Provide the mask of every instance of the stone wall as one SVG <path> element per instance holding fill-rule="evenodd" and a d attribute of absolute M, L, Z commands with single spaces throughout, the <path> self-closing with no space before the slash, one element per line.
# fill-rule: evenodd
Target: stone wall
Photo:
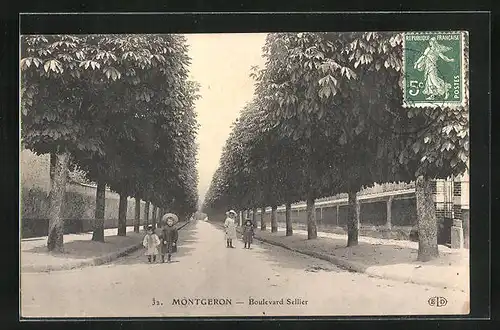
<path fill-rule="evenodd" d="M 416 205 L 415 198 L 397 199 L 393 200 L 391 209 L 392 211 L 392 224 L 396 226 L 411 226 L 415 225 L 417 220 L 416 213 Z M 385 201 L 377 201 L 375 202 L 366 202 L 360 204 L 360 223 L 363 225 L 374 226 L 381 226 L 386 224 L 387 214 L 387 205 Z M 340 205 L 338 208 L 338 218 L 337 215 L 337 206 L 316 207 L 316 219 L 318 223 L 337 226 L 345 226 L 347 222 L 347 205 Z M 307 219 L 307 214 L 305 209 L 292 209 L 291 216 L 293 223 L 306 223 Z M 285 221 L 285 215 L 284 211 L 278 211 L 278 221 Z"/>
<path fill-rule="evenodd" d="M 48 226 L 48 194 L 50 190 L 50 155 L 36 155 L 29 150 L 21 150 L 20 168 L 21 186 L 20 206 L 21 224 L 21 237 L 47 236 Z M 63 215 L 66 233 L 73 233 L 90 231 L 93 225 L 95 208 L 96 186 L 69 182 L 66 188 L 65 201 L 63 205 Z M 118 222 L 119 194 L 106 189 L 105 206 L 105 228 L 117 228 Z M 127 213 L 127 225 L 132 225 L 135 217 L 135 198 L 128 198 Z M 141 201 L 141 225 L 144 221 L 144 208 L 145 202 Z M 153 207 L 149 209 L 149 220 L 152 216 Z"/>
<path fill-rule="evenodd" d="M 393 226 L 390 230 L 382 226 L 371 226 L 363 225 L 360 227 L 359 234 L 362 236 L 366 236 L 370 237 L 387 239 L 406 240 L 410 240 L 410 233 L 413 227 L 411 226 Z M 342 227 L 329 224 L 322 224 L 318 223 L 317 225 L 318 231 L 331 233 L 343 235 L 347 235 L 347 230 L 345 226 Z M 299 222 L 292 225 L 293 229 L 307 230 L 307 226 L 306 223 Z M 280 228 L 279 231 L 284 231 L 285 223 L 280 221 L 278 224 Z"/>
<path fill-rule="evenodd" d="M 366 236 L 382 238 L 401 239 L 408 240 L 411 229 L 417 224 L 416 207 L 415 197 L 407 199 L 396 199 L 392 201 L 391 210 L 391 220 L 392 226 L 391 230 L 386 228 L 387 214 L 387 201 L 382 201 L 366 202 L 360 204 L 360 234 Z M 347 215 L 348 205 L 339 205 L 337 210 L 337 206 L 316 207 L 316 218 L 318 230 L 328 232 L 342 234 L 346 234 Z M 305 209 L 292 209 L 291 213 L 291 217 L 294 228 L 305 229 L 307 221 L 307 214 Z M 277 218 L 280 225 L 285 226 L 285 211 L 278 211 Z M 269 212 L 266 216 L 266 221 L 269 221 Z"/>
<path fill-rule="evenodd" d="M 75 184 L 68 185 L 63 206 L 63 216 L 65 223 L 65 229 L 66 233 L 88 232 L 92 229 L 94 220 L 95 204 L 95 188 L 82 186 Z M 39 188 L 34 188 L 28 189 L 23 187 L 21 194 L 21 235 L 23 238 L 47 235 L 48 225 L 48 193 Z M 116 228 L 118 224 L 119 195 L 110 191 L 106 191 L 105 210 L 105 228 Z M 133 220 L 135 217 L 135 199 L 129 197 L 127 208 L 127 226 L 133 225 Z M 144 224 L 144 207 L 145 203 L 141 200 L 141 224 Z M 149 218 L 151 219 L 152 213 L 152 208 L 150 208 Z"/>

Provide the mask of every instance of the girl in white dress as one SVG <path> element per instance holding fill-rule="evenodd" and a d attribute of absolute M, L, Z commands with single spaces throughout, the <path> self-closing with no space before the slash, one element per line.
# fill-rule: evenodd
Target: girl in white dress
<path fill-rule="evenodd" d="M 224 224 L 225 230 L 225 234 L 227 246 L 229 248 L 234 248 L 234 247 L 231 240 L 236 239 L 237 235 L 236 234 L 236 227 L 235 220 L 234 220 L 237 214 L 234 210 L 229 210 L 231 211 L 227 212 L 227 217 Z"/>
<path fill-rule="evenodd" d="M 153 231 L 153 227 L 152 225 L 148 225 L 147 229 L 147 233 L 144 238 L 143 242 L 143 246 L 147 249 L 145 253 L 145 254 L 148 258 L 149 263 L 150 262 L 156 262 L 156 256 L 159 254 L 158 247 L 160 245 L 160 241 L 158 235 Z"/>

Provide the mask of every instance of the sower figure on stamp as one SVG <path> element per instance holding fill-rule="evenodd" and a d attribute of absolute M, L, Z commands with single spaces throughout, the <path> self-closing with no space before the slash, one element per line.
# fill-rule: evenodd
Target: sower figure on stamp
<path fill-rule="evenodd" d="M 177 251 L 178 229 L 173 226 L 178 221 L 178 217 L 174 214 L 168 213 L 163 216 L 162 221 L 162 225 L 163 225 L 160 237 L 161 239 L 161 254 L 162 262 L 165 262 L 165 253 L 167 256 L 167 262 L 171 262 L 171 254 Z"/>
<path fill-rule="evenodd" d="M 428 95 L 427 99 L 431 100 L 438 96 L 445 96 L 443 97 L 448 100 L 451 84 L 447 82 L 441 77 L 439 76 L 438 67 L 438 59 L 441 59 L 447 62 L 453 62 L 454 58 L 449 58 L 443 54 L 452 48 L 441 45 L 437 42 L 435 37 L 432 37 L 429 42 L 429 46 L 425 50 L 423 55 L 415 62 L 414 67 L 420 71 L 424 71 L 424 86 L 423 94 Z"/>
<path fill-rule="evenodd" d="M 158 246 L 160 245 L 160 241 L 158 236 L 154 233 L 153 226 L 148 224 L 147 229 L 147 233 L 144 238 L 143 241 L 143 246 L 147 249 L 145 253 L 145 254 L 148 258 L 149 263 L 157 261 L 156 260 L 156 256 L 158 255 Z"/>
<path fill-rule="evenodd" d="M 225 230 L 225 234 L 227 246 L 229 248 L 234 248 L 232 241 L 237 238 L 236 231 L 235 217 L 237 216 L 236 212 L 233 210 L 229 210 L 231 211 L 227 212 L 227 217 L 224 224 Z"/>
<path fill-rule="evenodd" d="M 250 249 L 250 246 L 253 240 L 254 234 L 254 226 L 251 220 L 247 218 L 245 221 L 245 224 L 243 228 L 243 234 L 244 248 L 246 248 Z"/>

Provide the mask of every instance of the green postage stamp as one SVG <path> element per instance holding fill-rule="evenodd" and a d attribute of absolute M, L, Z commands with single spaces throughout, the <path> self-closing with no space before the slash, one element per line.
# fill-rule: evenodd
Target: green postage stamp
<path fill-rule="evenodd" d="M 460 107 L 466 105 L 466 92 L 465 73 L 467 66 L 465 62 L 465 53 L 464 46 L 467 32 L 434 32 L 405 32 L 403 47 L 404 74 L 403 95 L 403 106 L 408 107 Z"/>

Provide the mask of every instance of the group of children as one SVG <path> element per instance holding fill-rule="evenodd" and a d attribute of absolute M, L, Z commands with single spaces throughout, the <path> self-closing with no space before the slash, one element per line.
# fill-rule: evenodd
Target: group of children
<path fill-rule="evenodd" d="M 176 215 L 169 212 L 162 217 L 161 226 L 161 231 L 160 236 L 156 234 L 152 225 L 147 225 L 147 233 L 144 238 L 143 245 L 147 250 L 145 254 L 148 258 L 148 262 L 156 262 L 156 257 L 160 254 L 162 263 L 165 263 L 165 255 L 167 255 L 167 262 L 171 263 L 171 254 L 177 251 L 178 230 L 174 226 L 178 219 Z"/>
<path fill-rule="evenodd" d="M 161 255 L 161 262 L 165 263 L 165 254 L 167 257 L 167 262 L 170 263 L 172 254 L 177 251 L 178 231 L 174 226 L 178 219 L 176 215 L 171 213 L 167 213 L 162 217 L 161 224 L 161 231 L 160 236 L 156 234 L 152 225 L 147 225 L 147 233 L 143 240 L 143 246 L 147 249 L 145 253 L 149 263 L 156 262 L 157 255 Z M 232 210 L 227 213 L 227 218 L 225 222 L 226 236 L 227 247 L 234 248 L 232 241 L 236 238 L 236 223 L 235 225 L 236 212 Z M 254 234 L 254 224 L 250 219 L 246 219 L 243 228 L 243 233 L 242 237 L 244 244 L 244 248 L 249 249 L 253 240 Z"/>
<path fill-rule="evenodd" d="M 232 243 L 233 239 L 236 239 L 236 226 L 235 219 L 237 215 L 234 210 L 231 210 L 226 213 L 227 217 L 224 224 L 226 237 L 226 243 L 227 243 L 226 247 L 230 248 L 234 248 Z M 250 249 L 251 244 L 253 240 L 254 234 L 254 225 L 250 219 L 246 219 L 243 228 L 243 233 L 242 237 L 244 244 L 244 248 Z"/>

